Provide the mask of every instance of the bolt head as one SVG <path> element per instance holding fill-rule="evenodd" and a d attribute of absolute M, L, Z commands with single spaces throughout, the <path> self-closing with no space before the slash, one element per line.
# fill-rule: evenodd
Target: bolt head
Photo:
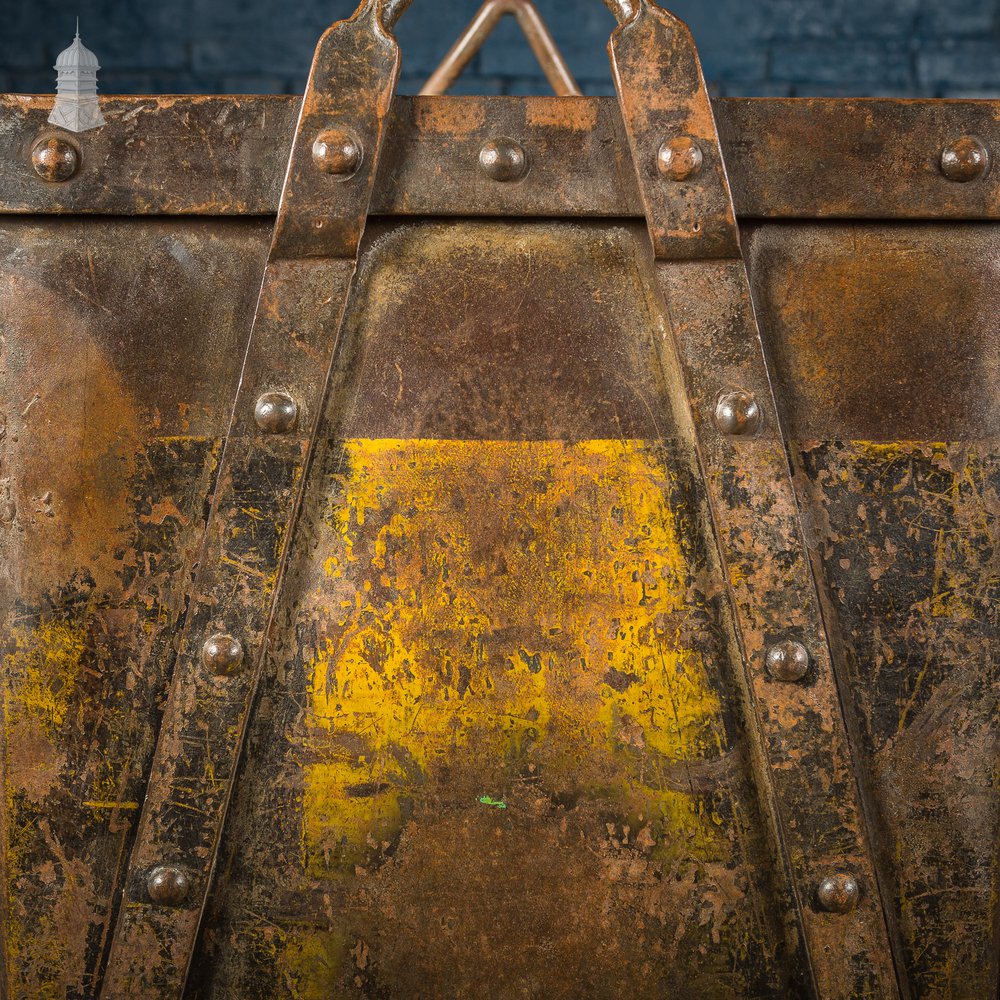
<path fill-rule="evenodd" d="M 149 872 L 146 884 L 149 897 L 154 904 L 165 906 L 178 906 L 186 899 L 190 889 L 190 881 L 188 876 L 181 868 L 165 865 L 156 867 Z"/>
<path fill-rule="evenodd" d="M 312 157 L 316 166 L 323 172 L 345 179 L 355 174 L 361 164 L 363 157 L 362 145 L 354 136 L 345 130 L 333 128 L 321 131 L 316 137 L 312 146 Z"/>
<path fill-rule="evenodd" d="M 698 174 L 702 168 L 704 159 L 702 150 L 696 141 L 689 137 L 677 137 L 666 141 L 660 146 L 657 156 L 657 168 L 662 175 L 673 181 L 684 181 L 692 178 Z"/>
<path fill-rule="evenodd" d="M 990 156 L 987 147 L 979 140 L 970 136 L 963 136 L 944 147 L 940 156 L 940 168 L 943 175 L 951 181 L 962 183 L 972 181 L 982 177 L 987 173 L 990 165 Z"/>
<path fill-rule="evenodd" d="M 210 636 L 204 643 L 202 649 L 202 660 L 205 666 L 217 675 L 224 676 L 232 675 L 239 669 L 243 662 L 244 652 L 242 645 L 239 640 L 227 633 L 220 633 Z"/>
<path fill-rule="evenodd" d="M 715 421 L 720 431 L 729 435 L 750 435 L 758 430 L 762 422 L 762 413 L 753 394 L 743 389 L 721 394 L 718 398 L 715 409 Z"/>
<path fill-rule="evenodd" d="M 774 680 L 785 682 L 797 682 L 803 679 L 808 672 L 810 660 L 808 651 L 804 645 L 794 640 L 783 640 L 769 647 L 765 655 L 766 666 L 769 674 Z"/>
<path fill-rule="evenodd" d="M 860 897 L 860 888 L 858 882 L 852 875 L 844 873 L 836 873 L 823 879 L 817 888 L 817 902 L 820 908 L 826 912 L 844 914 L 851 912 L 855 907 Z"/>
<path fill-rule="evenodd" d="M 39 140 L 32 149 L 31 158 L 33 167 L 38 176 L 47 182 L 64 182 L 75 174 L 79 166 L 80 158 L 77 149 L 69 142 L 59 136 L 52 136 Z"/>
<path fill-rule="evenodd" d="M 290 432 L 295 426 L 298 415 L 298 405 L 291 396 L 283 392 L 266 392 L 257 399 L 254 412 L 255 421 L 260 429 L 266 433 L 273 434 L 280 434 Z"/>
<path fill-rule="evenodd" d="M 480 168 L 487 177 L 497 182 L 511 182 L 520 179 L 526 172 L 528 163 L 526 154 L 522 146 L 512 139 L 500 137 L 488 141 L 482 146 L 479 156 Z"/>

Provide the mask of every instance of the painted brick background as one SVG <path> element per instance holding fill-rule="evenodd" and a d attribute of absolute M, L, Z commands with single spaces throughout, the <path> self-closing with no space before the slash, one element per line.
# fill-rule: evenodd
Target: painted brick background
<path fill-rule="evenodd" d="M 719 94 L 747 96 L 885 96 L 1000 97 L 1000 2 L 996 0 L 675 0 L 667 5 L 691 25 L 713 88 Z M 51 92 L 54 88 L 53 59 L 72 39 L 75 16 L 80 15 L 82 38 L 101 60 L 100 88 L 104 93 L 300 93 L 316 39 L 330 22 L 351 12 L 354 0 L 0 0 L 0 91 Z M 538 0 L 538 5 L 586 93 L 610 93 L 605 46 L 613 21 L 599 0 Z M 397 28 L 405 53 L 403 91 L 415 91 L 477 8 L 480 0 L 416 0 Z M 484 93 L 544 93 L 548 88 L 514 23 L 507 19 L 466 72 L 456 91 Z"/>

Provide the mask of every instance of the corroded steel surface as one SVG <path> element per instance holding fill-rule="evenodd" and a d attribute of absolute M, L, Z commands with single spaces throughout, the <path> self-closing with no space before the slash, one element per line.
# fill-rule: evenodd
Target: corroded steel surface
<path fill-rule="evenodd" d="M 926 101 L 803 99 L 720 99 L 712 102 L 739 218 L 828 218 L 1000 219 L 1000 169 L 962 185 L 948 180 L 939 170 L 942 148 L 967 134 L 1000 151 L 1000 102 L 986 100 Z M 61 133 L 47 125 L 52 96 L 0 95 L 0 157 L 9 168 L 0 173 L 0 213 L 25 212 L 136 214 L 273 215 L 277 207 L 300 102 L 298 97 L 268 96 L 100 97 L 107 127 L 78 136 L 82 151 L 80 170 L 63 185 L 42 182 L 31 165 L 31 150 L 38 140 Z M 483 97 L 396 97 L 389 115 L 382 171 L 373 193 L 371 209 L 375 215 L 642 216 L 643 212 L 616 102 L 613 98 Z M 535 166 L 521 184 L 499 188 L 486 184 L 472 167 L 483 142 L 499 134 L 514 137 L 530 151 Z"/>
<path fill-rule="evenodd" d="M 997 101 L 840 100 L 802 99 L 783 101 L 779 113 L 768 101 L 746 100 L 718 103 L 720 133 L 739 214 L 749 217 L 821 218 L 1000 219 L 1000 172 L 994 170 L 980 179 L 964 184 L 947 179 L 940 168 L 943 149 L 966 136 L 977 137 L 995 151 L 1000 149 L 1000 118 Z"/>
<path fill-rule="evenodd" d="M 41 226 L 26 220 L 4 225 L 5 441 L 4 572 L 18 602 L 6 638 L 4 823 L 8 920 L 5 942 L 10 996 L 93 995 L 109 918 L 145 783 L 181 600 L 212 478 L 270 230 L 266 223 L 72 220 Z M 988 762 L 995 757 L 995 633 L 996 488 L 976 469 L 996 469 L 996 391 L 980 374 L 992 364 L 1000 302 L 989 276 L 999 257 L 993 226 L 762 226 L 746 238 L 753 284 L 785 418 L 807 462 L 799 493 L 809 509 L 848 649 L 864 729 L 880 734 L 863 755 L 875 783 L 890 876 L 906 885 L 897 905 L 915 997 L 981 997 L 995 986 L 997 804 Z M 636 361 L 608 346 L 606 330 L 624 326 L 617 304 L 586 325 L 558 294 L 559 268 L 547 291 L 548 260 L 569 237 L 559 234 L 497 281 L 484 338 L 470 340 L 482 318 L 465 312 L 463 283 L 445 281 L 442 301 L 417 289 L 371 327 L 385 331 L 368 349 L 362 327 L 340 367 L 360 366 L 352 439 L 567 440 L 569 450 L 620 425 L 627 439 L 642 440 L 653 391 L 613 391 L 617 372 L 634 372 Z M 304 790 L 308 767 L 332 751 L 310 741 L 312 658 L 292 655 L 300 641 L 281 629 L 277 658 L 267 671 L 219 887 L 196 968 L 218 995 L 230 974 L 240 995 L 292 993 L 282 970 L 304 979 L 322 967 L 334 921 L 322 890 L 307 896 L 267 888 L 312 879 L 302 858 L 304 791 L 266 810 L 269 772 Z M 386 280 L 380 301 L 423 259 L 440 281 L 452 251 L 401 233 L 384 262 L 366 254 L 364 295 Z M 458 909 L 466 898 L 449 893 L 451 867 L 392 913 L 373 913 L 374 941 L 393 942 L 392 927 L 423 928 L 418 909 L 436 894 Z M 477 801 L 505 793 L 479 782 L 470 827 L 456 826 L 454 844 L 493 830 L 508 813 Z M 509 899 L 498 867 L 485 869 L 461 927 Z M 622 236 L 600 240 L 588 259 L 611 270 L 602 302 L 618 288 L 643 296 L 609 251 Z M 599 868 L 583 868 L 579 881 L 545 883 L 562 892 L 559 914 L 596 891 Z M 361 488 L 336 460 L 306 509 Z M 304 556 L 291 595 L 326 592 L 337 580 Z M 876 365 L 897 397 L 890 412 L 877 392 L 837 398 L 836 388 L 870 380 Z M 649 754 L 627 730 L 602 737 L 613 755 Z M 668 505 L 681 540 L 688 538 L 691 504 L 674 491 Z M 305 520 L 306 531 L 342 546 L 346 540 L 323 517 Z M 256 943 L 227 960 L 232 932 L 257 927 Z M 431 864 L 433 845 L 421 830 L 410 865 Z M 711 934 L 695 944 L 682 938 L 676 961 L 711 950 Z M 247 898 L 273 906 L 259 923 L 240 910 Z M 567 286 L 594 302 L 593 282 L 585 273 Z M 684 482 L 684 460 L 660 457 L 656 467 L 670 471 Z M 497 845 L 495 858 L 521 853 L 512 838 Z M 439 346 L 456 317 L 464 317 L 447 351 Z M 694 784 L 698 796 L 713 796 L 715 776 Z M 597 688 L 597 703 L 620 697 L 611 685 Z M 518 337 L 519 323 L 537 322 L 535 337 Z M 732 688 L 722 681 L 718 704 L 732 705 Z M 488 246 L 476 267 L 496 273 Z M 943 339 L 955 345 L 951 362 L 940 363 Z M 477 274 L 467 254 L 457 276 Z M 936 363 L 941 373 L 933 385 L 922 379 Z M 249 874 L 263 871 L 268 878 L 255 890 Z M 879 281 L 894 294 L 874 301 Z M 922 405 L 900 403 L 910 389 Z M 974 602 L 956 615 L 955 598 Z"/>
<path fill-rule="evenodd" d="M 810 985 L 822 997 L 899 997 L 891 950 L 900 951 L 892 913 L 885 911 L 866 812 L 866 781 L 856 769 L 850 746 L 851 718 L 845 717 L 799 519 L 786 448 L 756 320 L 724 163 L 697 55 L 688 29 L 665 11 L 637 0 L 637 14 L 613 33 L 610 47 L 613 71 L 646 212 L 659 286 L 669 318 L 661 335 L 664 353 L 679 361 L 684 390 L 724 572 L 738 646 L 731 655 L 745 669 L 739 674 L 758 785 L 796 905 Z M 800 680 L 787 684 L 767 671 L 766 657 L 775 643 L 798 643 L 808 658 L 808 669 Z M 663 134 L 673 135 L 673 148 L 695 150 L 684 169 L 657 176 L 664 162 Z M 851 887 L 850 895 L 826 891 L 839 883 Z"/>
<path fill-rule="evenodd" d="M 653 993 L 680 997 L 987 998 L 1000 988 L 997 610 L 1000 241 L 992 224 L 744 224 L 748 285 L 735 217 L 997 218 L 997 102 L 707 102 L 685 34 L 646 1 L 610 3 L 622 25 L 613 43 L 626 122 L 608 100 L 391 98 L 397 52 L 388 29 L 408 0 L 370 0 L 314 66 L 276 229 L 270 219 L 7 219 L 0 228 L 2 698 L 0 702 L 0 993 L 10 997 L 600 997 Z M 105 98 L 109 126 L 72 140 L 44 125 L 47 98 L 0 98 L 0 211 L 273 216 L 294 130 L 295 99 Z M 498 184 L 478 167 L 483 144 L 504 137 L 525 150 L 524 176 Z M 546 220 L 385 219 L 368 227 L 356 279 L 354 262 L 368 209 L 387 216 L 565 216 Z M 65 141 L 79 155 L 43 158 Z"/>
<path fill-rule="evenodd" d="M 690 32 L 676 18 L 640 0 L 638 14 L 615 29 L 610 45 L 612 71 L 646 220 L 656 259 L 680 260 L 740 257 L 735 211 L 707 88 Z M 679 172 L 664 154 L 684 149 L 695 155 L 682 158 L 685 166 Z"/>
<path fill-rule="evenodd" d="M 1000 799 L 996 786 L 996 763 L 1000 756 L 997 730 L 999 677 L 998 656 L 997 512 L 1000 508 L 1000 467 L 996 445 L 977 441 L 875 443 L 863 441 L 803 445 L 800 463 L 817 525 L 815 544 L 827 573 L 830 604 L 840 625 L 842 659 L 861 726 L 861 747 L 870 764 L 875 813 L 903 938 L 906 968 L 916 997 L 988 997 L 996 993 L 998 976 L 997 845 L 1000 834 Z"/>
<path fill-rule="evenodd" d="M 915 997 L 986 997 L 997 990 L 1000 809 L 994 767 L 1000 757 L 997 563 L 1000 418 L 1000 304 L 995 277 L 1000 261 L 1000 237 L 995 226 L 825 226 L 756 228 L 747 241 L 755 298 L 767 321 L 768 343 L 787 424 L 797 441 L 798 478 L 811 547 L 820 566 L 840 667 L 847 676 L 872 789 L 882 867 L 891 885 L 906 953 L 905 968 Z"/>
<path fill-rule="evenodd" d="M 900 224 L 844 226 L 819 223 L 792 227 L 764 226 L 751 229 L 746 249 L 754 277 L 753 295 L 771 333 L 772 372 L 791 438 L 892 441 L 993 440 L 1000 436 L 1000 303 L 997 297 L 997 275 L 1000 264 L 1000 228 L 990 224 L 904 226 Z"/>
<path fill-rule="evenodd" d="M 115 904 L 145 789 L 178 628 L 184 617 L 184 591 L 203 525 L 203 510 L 214 481 L 226 399 L 233 394 L 252 312 L 252 287 L 243 279 L 261 272 L 271 226 L 234 220 L 185 224 L 85 220 L 8 220 L 0 229 L 0 328 L 3 332 L 2 578 L 4 615 L 2 852 L 6 994 L 13 998 L 96 995 Z"/>
<path fill-rule="evenodd" d="M 513 241 L 505 224 L 414 225 L 371 234 L 329 407 L 327 453 L 290 566 L 282 630 L 223 852 L 225 890 L 210 913 L 194 975 L 200 997 L 286 990 L 302 996 L 618 996 L 621 990 L 670 992 L 693 980 L 706 996 L 783 996 L 790 969 L 766 872 L 768 847 L 759 821 L 713 596 L 692 453 L 671 421 L 651 330 L 658 314 L 641 230 L 524 223 Z"/>
<path fill-rule="evenodd" d="M 100 993 L 107 1000 L 153 994 L 181 997 L 214 867 L 219 837 L 227 808 L 284 565 L 311 460 L 311 455 L 377 166 L 383 126 L 399 72 L 400 53 L 368 3 L 351 19 L 332 26 L 319 42 L 307 86 L 250 337 L 197 565 L 187 594 L 188 612 L 161 727 Z M 316 137 L 346 126 L 364 157 L 346 177 L 332 175 L 314 162 Z M 233 634 L 249 652 L 242 670 L 221 675 L 206 668 L 202 646 L 212 634 Z M 165 903 L 154 890 L 150 875 L 166 863 L 188 888 Z M 263 396 L 288 402 L 274 424 L 260 406 Z M 330 80 L 336 67 L 338 86 L 333 92 Z"/>

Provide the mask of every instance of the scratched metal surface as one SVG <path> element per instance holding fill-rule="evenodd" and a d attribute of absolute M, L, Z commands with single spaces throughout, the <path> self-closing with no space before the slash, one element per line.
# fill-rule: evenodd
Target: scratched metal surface
<path fill-rule="evenodd" d="M 1000 307 L 996 277 L 1000 261 L 1000 232 L 995 225 L 764 226 L 749 231 L 746 248 L 788 429 L 796 444 L 797 481 L 841 665 L 849 680 L 859 739 L 870 770 L 882 869 L 890 878 L 906 954 L 907 976 L 914 997 L 983 998 L 997 995 L 1000 954 L 1000 862 L 1000 797 L 998 793 L 1000 602 Z"/>
<path fill-rule="evenodd" d="M 213 479 L 218 446 L 248 330 L 270 230 L 265 222 L 168 220 L 147 226 L 127 221 L 62 219 L 53 224 L 8 218 L 0 229 L 0 332 L 3 338 L 2 527 L 3 686 L 2 923 L 7 995 L 13 998 L 94 997 L 112 915 L 144 793 L 190 569 Z"/>
<path fill-rule="evenodd" d="M 767 888 L 767 845 L 763 843 L 710 590 L 690 454 L 676 438 L 652 339 L 658 321 L 641 230 L 559 223 L 425 224 L 372 234 L 329 408 L 328 451 L 291 562 L 280 646 L 261 702 L 222 860 L 221 893 L 208 920 L 193 994 L 406 997 L 612 997 L 645 989 L 668 994 L 689 986 L 708 996 L 782 996 L 784 991 L 775 903 Z"/>
<path fill-rule="evenodd" d="M 189 994 L 195 997 L 612 996 L 660 988 L 680 996 L 785 996 L 794 991 L 796 952 L 786 944 L 730 677 L 719 646 L 691 458 L 672 430 L 662 374 L 651 361 L 648 245 L 639 227 L 545 223 L 419 224 L 373 231 L 327 417 L 328 433 L 237 792 Z M 267 246 L 268 221 L 37 220 L 6 219 L 0 232 L 0 331 L 3 335 L 2 577 L 7 618 L 3 680 L 3 950 L 8 996 L 93 997 L 149 762 L 192 556 Z M 754 293 L 794 448 L 808 527 L 876 796 L 878 856 L 893 885 L 914 997 L 979 999 L 997 992 L 996 612 L 998 479 L 996 227 L 986 225 L 765 225 L 745 233 Z"/>
<path fill-rule="evenodd" d="M 711 102 L 739 218 L 994 219 L 1000 218 L 1000 171 L 994 169 L 973 183 L 956 184 L 944 177 L 938 164 L 943 147 L 963 135 L 975 135 L 994 150 L 1000 147 L 1000 102 L 994 100 L 790 99 L 728 98 Z M 42 184 L 31 166 L 31 149 L 41 137 L 68 134 L 46 125 L 54 98 L 50 95 L 0 94 L 0 159 L 10 166 L 0 174 L 0 212 L 223 215 L 272 214 L 276 211 L 301 98 L 297 96 L 100 96 L 100 107 L 109 127 L 75 136 L 81 156 L 79 170 L 64 184 Z M 615 98 L 489 97 L 416 97 L 397 95 L 387 123 L 386 146 L 371 205 L 373 215 L 641 216 L 642 208 Z M 472 168 L 484 140 L 506 134 L 522 142 L 533 165 L 519 184 L 498 186 Z"/>

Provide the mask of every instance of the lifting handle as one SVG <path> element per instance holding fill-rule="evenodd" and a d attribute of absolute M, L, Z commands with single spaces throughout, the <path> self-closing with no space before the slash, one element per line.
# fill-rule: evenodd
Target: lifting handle
<path fill-rule="evenodd" d="M 486 0 L 469 24 L 421 89 L 421 95 L 441 95 L 449 88 L 505 15 L 509 14 L 515 17 L 556 95 L 561 96 L 581 96 L 581 91 L 532 0 Z"/>
<path fill-rule="evenodd" d="M 398 20 L 411 4 L 413 0 L 362 0 L 357 13 L 374 5 L 376 14 L 384 28 L 391 32 Z M 623 24 L 635 17 L 644 6 L 657 6 L 648 0 L 602 0 L 615 17 L 619 24 Z"/>
<path fill-rule="evenodd" d="M 566 63 L 545 23 L 532 0 L 486 0 L 420 90 L 422 96 L 442 95 L 452 85 L 504 16 L 509 14 L 515 17 L 556 96 L 581 96 L 582 92 Z M 396 24 L 413 0 L 362 0 L 354 17 L 370 14 L 390 37 Z M 635 19 L 644 8 L 658 6 L 651 0 L 602 0 L 620 26 Z"/>

